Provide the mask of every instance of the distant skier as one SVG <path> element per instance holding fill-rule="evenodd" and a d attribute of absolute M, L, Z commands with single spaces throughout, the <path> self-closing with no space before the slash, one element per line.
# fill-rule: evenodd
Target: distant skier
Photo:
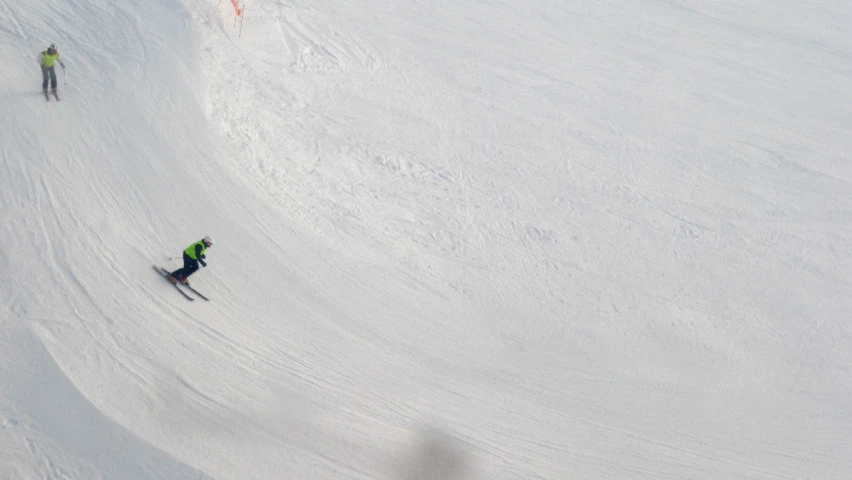
<path fill-rule="evenodd" d="M 54 66 L 55 62 L 58 62 L 63 69 L 65 69 L 65 65 L 59 57 L 59 54 L 55 44 L 51 44 L 46 51 L 40 52 L 39 61 L 43 75 L 43 91 L 47 96 L 48 79 L 50 83 L 53 93 L 56 94 L 57 86 L 57 79 Z"/>
<path fill-rule="evenodd" d="M 168 279 L 173 284 L 179 281 L 185 284 L 189 284 L 187 278 L 199 269 L 199 263 L 204 267 L 208 266 L 204 260 L 206 258 L 205 253 L 206 249 L 212 246 L 214 242 L 210 236 L 205 236 L 203 239 L 192 244 L 184 250 L 183 255 L 184 267 L 171 273 Z"/>

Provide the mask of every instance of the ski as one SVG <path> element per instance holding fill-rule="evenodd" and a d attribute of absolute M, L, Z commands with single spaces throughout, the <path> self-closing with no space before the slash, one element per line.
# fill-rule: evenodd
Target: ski
<path fill-rule="evenodd" d="M 161 267 L 154 265 L 153 268 L 162 276 L 168 281 L 168 277 L 170 276 L 170 272 L 167 271 Z M 178 284 L 172 284 L 186 299 L 190 301 L 196 300 L 188 294 L 179 287 Z"/>
<path fill-rule="evenodd" d="M 58 101 L 61 99 L 58 96 L 58 94 L 55 90 L 52 92 L 57 102 Z"/>
<path fill-rule="evenodd" d="M 199 292 L 193 288 L 190 284 L 186 283 L 187 284 L 181 284 L 185 287 L 190 290 L 201 298 L 206 301 L 209 301 L 209 298 Z"/>
<path fill-rule="evenodd" d="M 45 90 L 43 91 L 46 101 L 50 102 L 50 98 L 48 94 L 47 90 Z"/>

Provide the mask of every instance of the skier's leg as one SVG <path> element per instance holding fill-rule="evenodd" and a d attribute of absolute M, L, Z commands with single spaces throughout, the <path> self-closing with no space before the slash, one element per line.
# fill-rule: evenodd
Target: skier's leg
<path fill-rule="evenodd" d="M 194 260 L 192 259 L 184 252 L 183 257 L 184 266 L 183 267 L 172 272 L 172 277 L 178 278 L 188 276 L 191 265 Z M 197 269 L 197 262 L 196 267 Z"/>
<path fill-rule="evenodd" d="M 188 267 L 190 268 L 185 269 L 185 277 L 188 277 L 194 273 L 199 269 L 199 265 L 197 261 L 198 260 L 192 260 L 192 264 Z"/>
<path fill-rule="evenodd" d="M 184 252 L 183 256 L 184 264 L 183 273 L 183 277 L 186 278 L 190 276 L 194 271 L 198 269 L 198 264 L 197 260 L 191 258 Z"/>
<path fill-rule="evenodd" d="M 44 91 L 47 91 L 49 76 L 47 71 L 47 67 L 41 66 L 41 68 L 43 76 L 43 83 L 42 87 Z"/>
<path fill-rule="evenodd" d="M 51 87 L 53 91 L 56 91 L 57 87 L 57 78 L 56 76 L 55 67 L 52 66 L 48 68 L 50 76 L 51 83 Z"/>

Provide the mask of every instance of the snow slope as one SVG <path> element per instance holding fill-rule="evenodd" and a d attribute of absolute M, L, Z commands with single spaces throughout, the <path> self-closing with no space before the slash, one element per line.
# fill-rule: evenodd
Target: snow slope
<path fill-rule="evenodd" d="M 0 214 L 0 478 L 341 478 L 444 479 L 575 478 L 842 479 L 852 470 L 852 383 L 850 377 L 852 230 L 850 11 L 840 2 L 625 1 L 575 2 L 259 1 L 247 5 L 243 35 L 237 39 L 229 4 L 210 0 L 0 2 Z M 207 233 L 219 240 L 192 283 L 213 299 L 188 303 L 150 269 Z M 43 101 L 34 56 L 54 40 L 68 65 L 59 103 Z"/>

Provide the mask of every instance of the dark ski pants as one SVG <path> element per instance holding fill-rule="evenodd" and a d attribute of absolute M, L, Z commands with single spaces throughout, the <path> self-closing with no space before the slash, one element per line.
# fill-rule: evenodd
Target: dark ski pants
<path fill-rule="evenodd" d="M 57 87 L 57 79 L 55 70 L 55 66 L 47 67 L 42 65 L 41 68 L 43 75 L 43 90 L 47 90 L 48 84 L 48 80 L 50 80 L 51 87 L 54 91 Z"/>
<path fill-rule="evenodd" d="M 171 275 L 176 278 L 180 278 L 182 276 L 187 278 L 199 269 L 198 261 L 189 257 L 185 251 L 183 254 L 184 267 L 172 272 Z"/>

